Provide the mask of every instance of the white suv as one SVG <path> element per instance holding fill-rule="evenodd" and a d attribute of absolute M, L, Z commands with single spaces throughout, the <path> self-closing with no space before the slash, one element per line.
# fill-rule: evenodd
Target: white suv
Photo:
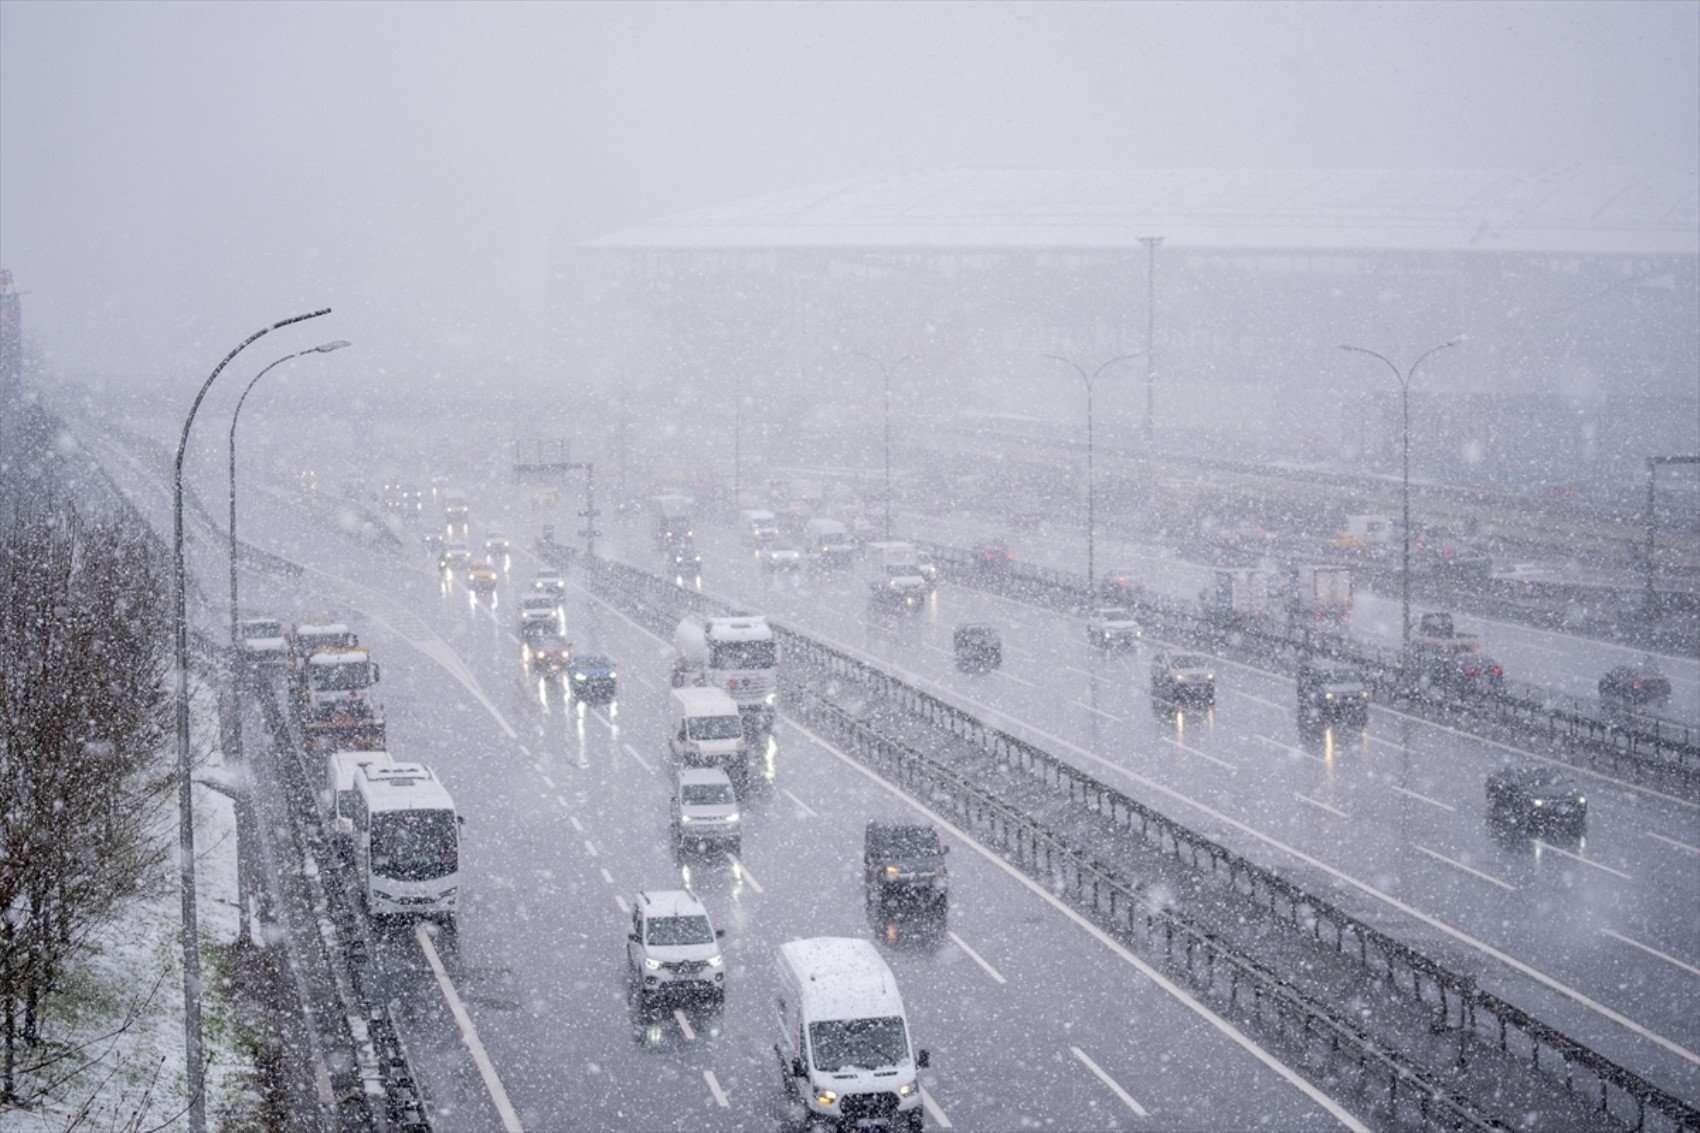
<path fill-rule="evenodd" d="M 698 898 L 688 890 L 641 891 L 633 902 L 632 927 L 627 943 L 628 978 L 640 1004 L 669 994 L 724 1000 L 726 964 L 718 943 L 725 931 L 714 929 L 706 910 Z"/>
<path fill-rule="evenodd" d="M 724 846 L 734 854 L 741 853 L 740 810 L 731 780 L 724 770 L 717 768 L 681 768 L 677 773 L 672 800 L 673 848 L 676 857 L 691 847 Z"/>

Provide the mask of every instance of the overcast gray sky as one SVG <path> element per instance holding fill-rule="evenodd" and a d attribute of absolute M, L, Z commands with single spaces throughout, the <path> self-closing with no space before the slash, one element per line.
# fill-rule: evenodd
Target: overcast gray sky
<path fill-rule="evenodd" d="M 316 305 L 338 308 L 318 333 L 357 340 L 362 364 L 394 375 L 532 370 L 538 364 L 549 242 L 591 238 L 662 214 L 801 185 L 925 166 L 1540 167 L 1565 163 L 1634 165 L 1693 172 L 1700 163 L 1700 3 L 1380 4 L 715 4 L 75 3 L 0 2 L 0 262 L 27 292 L 26 323 L 51 363 L 65 371 L 200 375 L 253 327 Z"/>

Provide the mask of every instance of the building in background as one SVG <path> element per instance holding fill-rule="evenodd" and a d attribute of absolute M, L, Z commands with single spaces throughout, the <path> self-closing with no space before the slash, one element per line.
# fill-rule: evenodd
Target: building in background
<path fill-rule="evenodd" d="M 1645 453 L 1700 448 L 1700 183 L 1692 174 L 1573 167 L 1546 171 L 982 170 L 912 172 L 798 190 L 679 214 L 565 250 L 555 261 L 555 306 L 562 365 L 600 396 L 671 405 L 672 418 L 646 422 L 652 433 L 731 424 L 731 396 L 814 449 L 837 430 L 871 437 L 881 412 L 879 374 L 856 353 L 918 356 L 900 375 L 902 419 L 944 422 L 967 408 L 1067 422 L 1079 416 L 1078 382 L 1041 357 L 1048 352 L 1096 360 L 1145 348 L 1148 286 L 1154 295 L 1156 443 L 1384 469 L 1397 467 L 1397 392 L 1390 375 L 1336 349 L 1344 341 L 1372 347 L 1402 361 L 1461 333 L 1471 341 L 1425 365 L 1416 389 L 1413 456 L 1421 476 L 1603 482 L 1643 475 Z M 1132 361 L 1100 388 L 1102 443 L 1140 444 L 1145 406 L 1146 363 Z M 1140 239 L 1162 237 L 1153 254 Z"/>

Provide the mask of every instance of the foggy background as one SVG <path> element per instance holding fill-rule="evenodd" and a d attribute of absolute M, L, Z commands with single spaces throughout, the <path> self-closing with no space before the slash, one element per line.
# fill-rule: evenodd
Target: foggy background
<path fill-rule="evenodd" d="M 435 374 L 457 383 L 539 377 L 548 364 L 550 250 L 689 208 L 821 182 L 927 167 L 1289 167 L 1536 168 L 1580 162 L 1692 171 L 1700 161 L 1700 6 L 1690 3 L 1293 5 L 1289 4 L 581 5 L 8 3 L 0 6 L 0 260 L 25 292 L 25 325 L 40 361 L 64 375 L 114 375 L 183 393 L 249 330 L 287 314 L 331 304 L 338 334 L 358 340 L 338 379 L 350 386 L 425 389 Z"/>

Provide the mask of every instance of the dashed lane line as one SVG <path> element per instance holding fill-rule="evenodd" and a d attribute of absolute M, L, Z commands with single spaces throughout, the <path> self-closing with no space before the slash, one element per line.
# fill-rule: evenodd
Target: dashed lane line
<path fill-rule="evenodd" d="M 1682 850 L 1700 855 L 1700 846 L 1696 846 L 1647 830 L 1646 834 L 1650 837 Z"/>
<path fill-rule="evenodd" d="M 1124 718 L 1097 708 L 1078 700 L 1075 700 L 1071 702 L 1081 708 L 1102 717 L 1118 723 L 1125 722 Z"/>
<path fill-rule="evenodd" d="M 1300 747 L 1294 746 L 1261 734 L 1254 734 L 1253 738 L 1267 745 L 1292 754 L 1323 763 L 1327 762 L 1324 757 L 1308 751 Z"/>
<path fill-rule="evenodd" d="M 1456 807 L 1428 796 L 1397 785 L 1390 785 L 1392 790 L 1449 812 L 1456 812 Z"/>
<path fill-rule="evenodd" d="M 1545 852 L 1551 852 L 1589 866 L 1593 868 L 1628 881 L 1634 880 L 1630 875 L 1614 868 L 1535 838 L 1534 844 L 1537 848 Z"/>
<path fill-rule="evenodd" d="M 782 793 L 789 797 L 801 810 L 811 817 L 819 817 L 819 814 L 803 800 L 787 788 L 781 788 Z"/>
<path fill-rule="evenodd" d="M 542 774 L 541 777 L 546 786 L 552 791 L 556 789 L 556 784 L 548 774 Z"/>
<path fill-rule="evenodd" d="M 600 867 L 600 873 L 605 882 L 610 885 L 614 885 L 615 881 L 610 872 L 606 867 Z"/>
<path fill-rule="evenodd" d="M 1469 866 L 1422 845 L 1413 843 L 1413 848 L 1428 856 L 1451 866 L 1459 870 L 1511 892 L 1517 891 L 1517 887 L 1498 878 Z"/>
<path fill-rule="evenodd" d="M 1601 929 L 1604 934 L 1656 957 L 1661 959 L 1694 975 L 1700 976 L 1700 967 L 1695 966 L 1674 957 L 1660 950 L 1635 940 L 1609 929 Z"/>
<path fill-rule="evenodd" d="M 1294 791 L 1294 798 L 1341 818 L 1351 818 L 1349 814 L 1329 804 Z"/>
<path fill-rule="evenodd" d="M 1106 1086 L 1129 1108 L 1139 1117 L 1147 1117 L 1149 1112 L 1119 1084 L 1106 1073 L 1093 1059 L 1077 1046 L 1070 1045 L 1070 1050 L 1077 1059 Z"/>
<path fill-rule="evenodd" d="M 584 834 L 584 827 L 580 821 L 576 816 L 569 816 L 569 820 L 577 833 Z M 564 806 L 566 800 L 562 800 Z"/>
<path fill-rule="evenodd" d="M 654 769 L 637 751 L 633 745 L 629 743 L 624 743 L 623 747 L 627 754 L 648 772 L 653 775 Z"/>
<path fill-rule="evenodd" d="M 506 1133 L 523 1133 L 522 1126 L 471 1020 L 447 973 L 424 925 L 419 923 L 415 928 L 415 935 L 438 982 L 473 1060 L 495 1105 Z"/>
<path fill-rule="evenodd" d="M 726 856 L 739 873 L 742 878 L 749 883 L 756 893 L 763 893 L 764 889 L 754 877 L 738 856 L 728 851 Z"/>
<path fill-rule="evenodd" d="M 725 1109 L 729 1109 L 729 1102 L 712 1070 L 705 1069 L 702 1074 L 715 1101 L 719 1107 Z"/>
<path fill-rule="evenodd" d="M 584 845 L 589 856 L 594 857 L 599 856 L 599 853 L 592 841 L 587 838 L 584 841 Z"/>
<path fill-rule="evenodd" d="M 1211 762 L 1231 771 L 1238 771 L 1239 767 L 1235 764 L 1191 747 L 1180 741 L 1167 736 L 1162 736 L 1163 741 L 1183 752 Z"/>
<path fill-rule="evenodd" d="M 954 1126 L 945 1113 L 935 1101 L 927 1090 L 923 1087 L 920 1091 L 924 1107 L 935 1123 L 942 1129 L 950 1129 Z"/>
<path fill-rule="evenodd" d="M 951 939 L 993 979 L 1000 984 L 1004 984 L 1008 981 L 988 962 L 974 949 L 965 942 L 956 932 L 947 930 Z"/>
<path fill-rule="evenodd" d="M 695 1033 L 688 1019 L 681 1009 L 675 1008 L 673 1015 L 687 1041 L 695 1041 Z"/>
<path fill-rule="evenodd" d="M 614 898 L 623 915 L 630 915 L 631 908 L 627 901 L 621 895 L 615 894 Z"/>

